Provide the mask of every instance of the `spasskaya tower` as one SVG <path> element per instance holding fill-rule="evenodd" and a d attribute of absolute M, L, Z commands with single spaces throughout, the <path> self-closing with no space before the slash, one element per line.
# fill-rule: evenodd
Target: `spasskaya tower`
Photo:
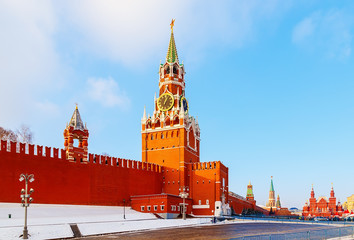
<path fill-rule="evenodd" d="M 188 165 L 194 163 L 199 162 L 200 147 L 200 132 L 199 125 L 195 118 L 189 115 L 189 106 L 185 92 L 185 70 L 184 65 L 179 63 L 175 41 L 173 32 L 174 20 L 171 21 L 171 35 L 165 62 L 159 66 L 159 96 L 154 98 L 154 111 L 152 115 L 146 115 L 146 110 L 144 109 L 143 117 L 141 121 L 142 125 L 142 162 L 154 163 L 165 167 L 166 171 L 170 168 L 170 175 L 163 180 L 172 184 L 170 185 L 166 184 L 165 192 L 178 193 L 179 186 L 189 186 L 189 171 Z"/>

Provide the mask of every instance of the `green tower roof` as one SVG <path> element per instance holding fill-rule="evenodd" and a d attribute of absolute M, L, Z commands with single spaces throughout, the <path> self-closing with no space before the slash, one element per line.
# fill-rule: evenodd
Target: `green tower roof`
<path fill-rule="evenodd" d="M 168 50 L 166 58 L 166 62 L 171 63 L 177 62 L 178 64 L 178 58 L 176 46 L 174 38 L 173 29 L 171 29 L 171 35 Z"/>
<path fill-rule="evenodd" d="M 279 195 L 278 194 L 277 199 L 276 206 L 277 208 L 281 208 L 281 204 Z"/>
<path fill-rule="evenodd" d="M 274 192 L 273 179 L 273 177 L 271 177 L 271 182 L 270 191 Z"/>

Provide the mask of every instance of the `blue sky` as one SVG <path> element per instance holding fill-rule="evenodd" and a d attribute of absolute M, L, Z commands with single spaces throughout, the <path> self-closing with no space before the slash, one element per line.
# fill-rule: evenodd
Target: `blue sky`
<path fill-rule="evenodd" d="M 184 61 L 186 69 L 186 94 L 190 108 L 190 114 L 198 117 L 201 130 L 201 161 L 221 160 L 229 169 L 229 189 L 241 195 L 246 195 L 246 186 L 251 180 L 258 204 L 264 205 L 268 197 L 270 176 L 274 176 L 274 187 L 285 207 L 301 207 L 309 197 L 311 184 L 314 184 L 316 196 L 329 196 L 332 181 L 338 199 L 344 202 L 354 191 L 349 177 L 354 167 L 354 78 L 353 39 L 354 29 L 354 1 L 278 1 L 274 0 L 214 1 L 28 1 L 0 1 L 0 98 L 0 127 L 16 129 L 22 124 L 28 124 L 34 133 L 36 144 L 63 148 L 63 131 L 77 104 L 90 132 L 89 151 L 93 153 L 107 153 L 113 156 L 141 160 L 140 122 L 144 107 L 152 114 L 154 93 L 158 91 L 158 64 L 165 60 L 170 33 L 169 24 L 172 18 L 176 19 L 174 32 L 180 61 Z"/>

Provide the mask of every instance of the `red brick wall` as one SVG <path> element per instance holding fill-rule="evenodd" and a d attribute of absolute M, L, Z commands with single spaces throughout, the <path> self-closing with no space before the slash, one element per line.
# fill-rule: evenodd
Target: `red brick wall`
<path fill-rule="evenodd" d="M 232 206 L 236 214 L 241 214 L 243 209 L 251 209 L 262 212 L 265 215 L 269 215 L 269 212 L 266 210 L 258 206 L 253 204 L 250 202 L 249 201 L 234 197 L 235 196 L 229 195 L 229 204 L 231 208 Z"/>
<path fill-rule="evenodd" d="M 0 161 L 0 171 L 1 181 L 0 202 L 20 202 L 20 190 L 24 187 L 24 183 L 19 181 L 19 177 L 21 173 L 34 174 L 35 181 L 29 185 L 36 191 L 32 194 L 35 203 L 68 204 L 116 205 L 123 205 L 123 199 L 125 199 L 127 205 L 130 205 L 129 199 L 131 195 L 153 194 L 157 194 L 161 193 L 162 185 L 162 169 L 156 165 L 123 159 L 107 157 L 107 165 L 106 162 L 106 157 L 97 155 L 89 154 L 89 163 L 69 162 L 66 158 L 64 150 L 53 149 L 46 147 L 37 146 L 35 151 L 35 146 L 29 145 L 27 154 L 23 143 L 17 153 L 16 150 L 16 143 L 11 143 L 11 149 L 7 152 L 7 142 L 1 140 Z M 92 162 L 96 155 L 96 163 Z M 119 164 L 117 167 L 117 160 Z"/>

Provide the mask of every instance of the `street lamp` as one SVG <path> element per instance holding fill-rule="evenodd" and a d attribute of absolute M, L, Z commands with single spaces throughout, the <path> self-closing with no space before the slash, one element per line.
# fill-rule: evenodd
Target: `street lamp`
<path fill-rule="evenodd" d="M 21 174 L 19 180 L 21 183 L 24 179 L 25 181 L 25 189 L 21 189 L 21 196 L 20 194 L 21 199 L 22 207 L 25 207 L 25 220 L 23 234 L 23 239 L 28 239 L 27 220 L 27 208 L 33 200 L 34 199 L 29 196 L 35 191 L 31 188 L 28 193 L 28 182 L 33 182 L 34 180 L 34 175 L 32 174 Z"/>
<path fill-rule="evenodd" d="M 126 219 L 125 214 L 125 199 L 123 199 L 124 209 L 124 216 L 123 214 L 124 219 Z"/>
<path fill-rule="evenodd" d="M 180 193 L 179 196 L 183 199 L 182 210 L 182 216 L 183 220 L 186 220 L 186 213 L 185 200 L 188 196 L 190 194 L 186 191 L 189 191 L 189 187 L 188 186 L 184 186 L 179 188 Z"/>

